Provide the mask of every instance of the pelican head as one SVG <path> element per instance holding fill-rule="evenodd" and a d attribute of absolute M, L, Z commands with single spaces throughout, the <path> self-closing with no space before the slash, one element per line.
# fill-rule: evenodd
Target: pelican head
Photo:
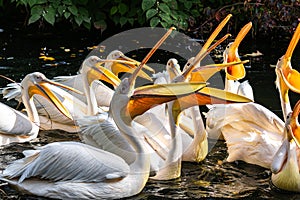
<path fill-rule="evenodd" d="M 109 54 L 107 57 L 108 60 L 117 60 L 128 61 L 132 63 L 133 64 L 123 65 L 119 63 L 121 62 L 116 62 L 106 63 L 105 66 L 108 69 L 117 76 L 118 76 L 119 73 L 124 72 L 129 73 L 133 73 L 136 67 L 140 65 L 140 62 L 126 56 L 120 51 L 119 50 L 115 50 L 110 53 Z M 144 71 L 140 71 L 139 74 L 139 76 L 145 79 L 152 81 L 151 77 L 148 76 Z M 146 65 L 145 65 L 142 67 L 152 73 L 155 73 L 155 70 L 150 67 Z"/>
<path fill-rule="evenodd" d="M 250 22 L 247 24 L 241 29 L 233 43 L 230 43 L 225 50 L 223 54 L 224 61 L 225 63 L 237 61 L 241 61 L 240 60 L 238 53 L 238 48 L 240 44 L 244 38 L 251 28 L 252 27 L 252 23 Z M 245 77 L 245 69 L 243 64 L 239 65 L 237 65 L 226 68 L 225 70 L 227 78 L 227 79 L 232 80 L 237 80 L 241 79 Z"/>
<path fill-rule="evenodd" d="M 292 68 L 291 63 L 291 59 L 294 49 L 295 49 L 300 38 L 300 23 L 299 23 L 294 34 L 292 38 L 285 54 L 277 62 L 275 70 L 277 78 L 276 81 L 276 85 L 279 90 L 281 100 L 283 109 L 283 112 L 284 118 L 291 110 L 289 103 L 289 101 L 288 92 L 290 88 L 293 92 L 300 93 L 300 76 L 299 72 Z"/>
<path fill-rule="evenodd" d="M 56 95 L 49 88 L 49 84 L 53 85 L 67 89 L 73 91 L 77 93 L 82 94 L 81 92 L 76 90 L 72 88 L 52 81 L 46 78 L 45 75 L 39 72 L 35 72 L 29 74 L 25 76 L 21 83 L 22 89 L 22 98 L 27 98 L 25 99 L 31 100 L 34 94 L 37 94 L 42 96 L 49 100 L 52 103 L 57 107 L 59 111 L 69 118 L 72 119 L 72 117 L 69 112 L 63 105 Z M 22 101 L 27 103 L 27 100 Z"/>
<path fill-rule="evenodd" d="M 126 66 L 128 64 L 135 64 L 132 62 L 128 61 L 116 60 L 112 60 L 102 59 L 96 56 L 91 56 L 84 60 L 84 61 L 80 70 L 81 75 L 82 74 L 86 74 L 87 79 L 89 86 L 95 80 L 99 79 L 107 82 L 111 84 L 115 87 L 119 85 L 121 83 L 120 82 L 119 78 L 106 68 L 101 65 L 103 64 L 117 62 L 122 65 Z"/>
<path fill-rule="evenodd" d="M 300 140 L 300 127 L 298 121 L 298 116 L 300 112 L 300 101 L 298 101 L 293 110 L 293 112 L 289 113 L 286 120 L 284 131 L 284 138 L 282 144 L 279 149 L 274 156 L 273 161 L 271 165 L 272 177 L 272 183 L 277 187 L 285 190 L 299 192 L 300 190 L 300 179 L 298 159 L 297 151 L 299 150 Z"/>
<path fill-rule="evenodd" d="M 179 67 L 178 60 L 176 59 L 172 58 L 168 60 L 166 68 L 167 71 L 170 76 L 170 80 L 172 80 L 177 76 L 181 74 L 180 65 Z"/>

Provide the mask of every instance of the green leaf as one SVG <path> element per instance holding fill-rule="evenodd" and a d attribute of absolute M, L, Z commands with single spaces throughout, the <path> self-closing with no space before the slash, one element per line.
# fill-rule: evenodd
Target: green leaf
<path fill-rule="evenodd" d="M 91 28 L 91 23 L 85 22 L 83 22 L 83 26 L 88 29 L 90 30 Z"/>
<path fill-rule="evenodd" d="M 161 20 L 157 17 L 153 17 L 150 21 L 150 26 L 152 27 L 156 27 L 160 21 Z"/>
<path fill-rule="evenodd" d="M 117 13 L 118 9 L 117 6 L 113 6 L 110 11 L 110 14 L 113 15 L 116 13 Z"/>
<path fill-rule="evenodd" d="M 171 12 L 170 9 L 167 4 L 163 3 L 160 3 L 158 7 L 159 7 L 159 9 L 168 14 Z"/>
<path fill-rule="evenodd" d="M 126 4 L 122 3 L 121 2 L 118 6 L 119 13 L 122 15 L 124 15 L 128 10 L 128 6 Z"/>
<path fill-rule="evenodd" d="M 168 28 L 171 26 L 171 25 L 166 22 L 161 22 L 159 23 L 163 26 L 161 27 Z"/>
<path fill-rule="evenodd" d="M 186 1 L 185 0 L 184 5 L 186 9 L 191 9 L 192 5 L 192 2 L 190 1 Z"/>
<path fill-rule="evenodd" d="M 120 19 L 120 23 L 121 27 L 125 24 L 127 23 L 127 18 L 122 16 Z"/>
<path fill-rule="evenodd" d="M 173 0 L 162 0 L 163 2 L 168 3 L 175 1 Z"/>
<path fill-rule="evenodd" d="M 31 15 L 30 19 L 29 17 L 28 25 L 33 23 L 37 21 L 41 18 L 41 15 L 35 14 L 33 15 Z"/>
<path fill-rule="evenodd" d="M 162 13 L 159 14 L 159 15 L 161 19 L 169 24 L 172 24 L 173 22 L 173 21 L 170 17 L 169 15 Z"/>
<path fill-rule="evenodd" d="M 128 18 L 128 21 L 132 27 L 134 24 L 134 18 Z"/>
<path fill-rule="evenodd" d="M 78 8 L 78 13 L 84 17 L 82 18 L 87 18 L 85 17 L 89 18 L 90 17 L 89 14 L 88 10 L 84 7 L 82 7 L 82 6 Z"/>
<path fill-rule="evenodd" d="M 178 6 L 177 1 L 173 1 L 168 4 L 172 11 L 173 10 L 177 10 L 178 8 Z"/>
<path fill-rule="evenodd" d="M 142 7 L 143 11 L 147 10 L 154 6 L 154 5 L 156 2 L 156 0 L 143 0 L 142 3 Z"/>
<path fill-rule="evenodd" d="M 32 1 L 28 1 L 29 6 L 32 7 L 36 4 L 36 0 L 30 0 Z"/>
<path fill-rule="evenodd" d="M 107 27 L 107 25 L 105 21 L 103 20 L 98 20 L 100 21 L 95 21 L 94 23 L 94 27 L 97 29 L 105 30 Z"/>
<path fill-rule="evenodd" d="M 65 11 L 66 7 L 65 5 L 62 5 L 58 7 L 58 12 L 61 17 Z"/>
<path fill-rule="evenodd" d="M 31 16 L 34 15 L 40 15 L 38 16 L 42 15 L 43 11 L 43 7 L 39 5 L 36 5 L 32 7 L 31 12 Z"/>
<path fill-rule="evenodd" d="M 46 21 L 52 25 L 54 25 L 55 21 L 55 10 L 51 7 L 49 7 L 45 9 L 45 15 L 44 13 L 43 17 Z"/>
<path fill-rule="evenodd" d="M 83 20 L 82 16 L 80 14 L 79 16 L 75 16 L 75 21 L 78 26 L 80 26 L 82 24 Z"/>
<path fill-rule="evenodd" d="M 146 16 L 147 20 L 151 18 L 157 14 L 159 12 L 155 9 L 151 9 L 146 12 Z"/>
<path fill-rule="evenodd" d="M 64 17 L 67 19 L 70 17 L 71 13 L 66 11 L 65 13 L 64 11 Z"/>
<path fill-rule="evenodd" d="M 72 5 L 72 1 L 70 0 L 63 0 L 62 3 L 66 5 Z"/>
<path fill-rule="evenodd" d="M 35 0 L 35 4 L 43 4 L 47 3 L 47 0 Z M 29 0 L 29 2 L 30 2 L 30 1 Z"/>
<path fill-rule="evenodd" d="M 68 9 L 75 17 L 78 13 L 78 10 L 76 6 L 74 5 L 72 5 L 68 7 Z"/>

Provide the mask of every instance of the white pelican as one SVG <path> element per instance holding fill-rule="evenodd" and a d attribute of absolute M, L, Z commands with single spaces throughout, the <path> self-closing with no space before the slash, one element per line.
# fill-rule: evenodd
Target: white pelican
<path fill-rule="evenodd" d="M 300 174 L 299 168 L 300 164 L 299 160 L 300 156 L 299 145 L 300 139 L 299 135 L 300 131 L 300 128 L 298 120 L 298 116 L 300 112 L 300 101 L 298 101 L 294 108 L 292 113 L 287 116 L 286 121 L 284 128 L 284 137 L 282 141 L 281 140 L 281 145 L 273 158 L 271 166 L 272 175 L 271 179 L 273 184 L 278 188 L 289 191 L 298 192 L 300 191 Z"/>
<path fill-rule="evenodd" d="M 151 100 L 153 96 L 151 91 L 159 95 L 159 104 L 167 101 L 176 99 L 176 95 L 183 95 L 186 93 L 175 89 L 177 84 L 170 85 L 171 89 L 160 90 L 164 87 L 156 86 L 151 86 L 145 87 L 136 91 L 133 90 L 136 76 L 138 72 L 146 61 L 146 58 L 137 70 L 130 78 L 125 78 L 116 89 L 110 107 L 110 114 L 115 121 L 119 129 L 135 150 L 136 154 L 136 158 L 134 162 L 129 165 L 121 158 L 113 154 L 82 143 L 72 142 L 57 142 L 46 145 L 35 150 L 30 150 L 24 151 L 25 158 L 15 161 L 4 170 L 1 179 L 7 182 L 22 191 L 31 194 L 53 198 L 64 199 L 117 199 L 134 195 L 138 193 L 144 188 L 149 176 L 150 165 L 149 154 L 145 151 L 138 135 L 136 135 L 130 125 L 131 119 L 127 112 L 132 95 L 142 99 L 149 95 Z M 190 90 L 187 94 L 202 88 L 205 84 L 204 83 L 194 84 L 194 89 Z M 164 40 L 172 30 L 171 28 L 161 40 Z M 167 96 L 163 98 L 163 92 L 168 92 Z M 158 45 L 155 45 L 153 49 L 156 50 Z M 188 84 L 180 85 L 186 87 Z M 151 55 L 152 51 L 147 55 Z"/>
<path fill-rule="evenodd" d="M 107 62 L 103 63 L 105 68 L 107 69 L 117 76 L 121 72 L 132 73 L 136 67 L 141 63 L 126 56 L 119 50 L 115 50 L 107 55 L 106 60 L 111 60 L 111 62 Z M 96 100 L 97 104 L 96 105 L 100 106 L 109 107 L 110 102 L 114 92 L 113 90 L 100 81 L 96 79 L 90 83 L 91 88 L 91 92 L 98 95 L 95 95 Z M 82 84 L 83 74 L 86 67 L 83 62 L 79 70 L 79 74 L 72 76 L 63 76 L 53 77 L 54 81 L 64 84 L 74 88 L 80 91 L 84 92 L 84 85 Z M 74 96 L 83 102 L 87 104 L 87 100 L 85 96 L 70 92 Z M 145 79 L 152 81 L 151 77 L 150 77 L 143 71 L 139 72 L 139 76 Z M 155 72 L 151 67 L 145 66 L 146 69 L 152 72 Z M 94 76 L 91 74 L 90 78 Z M 115 88 L 116 86 L 114 83 L 113 85 Z M 95 58 L 97 56 L 92 56 Z M 104 80 L 102 81 L 106 81 L 108 80 Z M 111 81 L 107 82 L 111 83 Z M 101 59 L 104 60 L 106 59 Z"/>
<path fill-rule="evenodd" d="M 74 122 L 73 117 L 74 119 L 81 118 L 87 115 L 94 115 L 99 112 L 104 112 L 98 108 L 96 103 L 91 103 L 91 101 L 95 101 L 95 95 L 89 95 L 94 92 L 90 86 L 94 80 L 100 79 L 108 82 L 115 86 L 119 84 L 119 79 L 113 75 L 110 71 L 102 67 L 101 64 L 108 62 L 120 62 L 124 64 L 134 64 L 134 63 L 121 60 L 120 61 L 110 60 L 104 60 L 99 58 L 95 56 L 91 56 L 83 61 L 82 67 L 81 74 L 76 76 L 76 83 L 82 87 L 80 88 L 85 88 L 84 92 L 86 95 L 80 95 L 86 98 L 85 102 L 89 102 L 87 104 L 83 102 L 68 92 L 55 86 L 50 86 L 52 91 L 59 97 L 63 104 L 69 111 L 73 118 L 70 119 L 61 114 L 53 105 L 48 103 L 43 97 L 39 96 L 35 96 L 35 103 L 40 117 L 41 123 L 41 129 L 45 130 L 54 129 L 60 129 L 69 132 L 77 132 L 81 130 L 78 127 Z M 12 90 L 3 96 L 9 98 L 18 97 L 20 90 L 19 85 L 16 89 Z"/>
<path fill-rule="evenodd" d="M 234 41 L 227 46 L 223 54 L 224 63 L 236 61 L 240 61 L 240 58 L 238 52 L 238 48 L 240 44 L 246 35 L 252 27 L 252 22 L 250 22 L 244 26 L 240 31 Z M 243 64 L 239 65 L 237 65 L 230 67 L 225 68 L 226 75 L 225 80 L 225 90 L 230 92 L 237 93 L 239 85 L 240 85 L 238 81 L 239 80 L 245 77 L 246 72 Z M 249 98 L 253 99 L 253 93 L 251 89 L 250 91 Z"/>
<path fill-rule="evenodd" d="M 275 82 L 280 94 L 281 105 L 284 119 L 286 118 L 287 114 L 291 112 L 291 107 L 290 105 L 288 93 L 289 89 L 293 91 L 293 92 L 300 93 L 300 86 L 299 79 L 300 81 L 300 76 L 299 72 L 292 68 L 291 63 L 291 59 L 293 52 L 297 45 L 300 38 L 300 23 L 299 23 L 292 38 L 285 54 L 285 55 L 280 58 L 277 63 L 275 68 L 276 76 L 277 77 L 276 82 Z"/>
<path fill-rule="evenodd" d="M 242 160 L 249 163 L 259 165 L 266 168 L 270 168 L 273 156 L 277 151 L 281 144 L 284 132 L 284 122 L 272 112 L 266 108 L 256 103 L 245 104 L 218 106 L 213 107 L 207 114 L 207 129 L 210 134 L 215 132 L 215 135 L 223 135 L 227 145 L 228 151 L 228 156 L 227 161 L 231 162 L 237 160 Z M 290 89 L 296 92 L 300 92 L 299 72 L 291 68 L 291 64 L 290 62 L 293 50 L 296 46 L 300 36 L 300 24 L 299 24 L 293 36 L 285 54 L 278 62 L 276 68 L 276 72 L 277 78 L 276 82 L 280 95 L 283 115 L 287 116 L 287 112 L 291 106 L 289 104 L 288 90 Z"/>
<path fill-rule="evenodd" d="M 14 142 L 26 142 L 31 140 L 37 137 L 39 131 L 40 125 L 40 121 L 37 110 L 35 106 L 33 101 L 33 97 L 35 94 L 43 96 L 45 100 L 50 102 L 60 112 L 67 117 L 72 118 L 69 113 L 56 96 L 49 88 L 49 84 L 53 84 L 57 86 L 64 87 L 68 89 L 72 89 L 72 88 L 53 82 L 47 79 L 43 74 L 38 72 L 34 72 L 25 76 L 20 85 L 21 89 L 21 97 L 27 112 L 27 116 L 20 112 L 0 102 L 1 111 L 0 122 L 0 145 L 5 145 Z"/>

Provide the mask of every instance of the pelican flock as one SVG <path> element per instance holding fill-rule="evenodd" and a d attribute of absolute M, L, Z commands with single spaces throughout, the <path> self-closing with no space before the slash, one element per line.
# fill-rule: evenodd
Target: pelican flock
<path fill-rule="evenodd" d="M 238 82 L 246 76 L 245 64 L 249 60 L 241 60 L 238 53 L 238 47 L 252 27 L 251 21 L 243 27 L 232 43 L 228 44 L 223 54 L 223 63 L 217 64 L 202 65 L 201 61 L 215 48 L 227 39 L 231 34 L 226 34 L 220 39 L 216 39 L 233 15 L 229 14 L 221 21 L 195 57 L 190 58 L 184 66 L 180 66 L 175 58 L 169 58 L 164 72 L 156 72 L 146 64 L 155 51 L 161 46 L 175 28 L 170 28 L 154 46 L 141 62 L 128 57 L 118 50 L 113 51 L 104 59 L 91 55 L 84 60 L 76 76 L 58 76 L 50 80 L 41 73 L 37 72 L 26 75 L 21 83 L 12 83 L 1 89 L 4 98 L 8 100 L 15 99 L 24 105 L 25 109 L 21 112 L 0 102 L 1 115 L 0 120 L 0 148 L 10 144 L 29 142 L 38 137 L 40 131 L 61 129 L 67 134 L 78 134 L 81 141 L 54 142 L 23 151 L 23 158 L 12 161 L 0 174 L 0 180 L 22 193 L 57 199 L 117 199 L 134 196 L 143 190 L 149 179 L 156 181 L 177 179 L 181 177 L 182 162 L 202 163 L 209 153 L 208 144 L 211 138 L 225 142 L 228 154 L 227 162 L 240 160 L 269 169 L 272 174 L 270 178 L 273 185 L 280 189 L 295 192 L 300 192 L 299 160 L 300 156 L 300 126 L 298 122 L 298 116 L 300 112 L 300 99 L 296 105 L 292 106 L 289 100 L 288 91 L 300 93 L 300 73 L 291 67 L 291 58 L 300 38 L 300 22 L 296 29 L 285 54 L 279 59 L 275 69 L 277 87 L 282 108 L 283 119 L 255 101 L 252 88 L 248 82 Z M 222 69 L 225 73 L 223 89 L 212 87 L 209 82 L 211 77 Z M 135 87 L 137 76 L 153 83 L 148 85 Z M 203 114 L 199 109 L 206 104 L 208 111 Z M 121 72 L 129 75 L 120 80 Z"/>

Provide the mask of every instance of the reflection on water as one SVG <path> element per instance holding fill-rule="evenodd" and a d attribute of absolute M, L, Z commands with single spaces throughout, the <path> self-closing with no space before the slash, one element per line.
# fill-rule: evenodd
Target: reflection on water
<path fill-rule="evenodd" d="M 229 163 L 225 161 L 227 155 L 225 143 L 221 141 L 209 141 L 213 147 L 204 161 L 198 164 L 192 163 L 183 163 L 182 170 L 182 175 L 180 179 L 169 181 L 157 181 L 149 180 L 143 191 L 139 194 L 128 199 L 159 199 L 163 198 L 176 199 L 207 198 L 211 199 L 220 198 L 241 198 L 245 197 L 251 199 L 255 198 L 266 199 L 299 199 L 300 195 L 293 193 L 287 193 L 274 188 L 270 183 L 271 172 L 269 170 L 242 162 L 237 162 Z M 89 52 L 88 47 L 92 47 L 96 43 L 87 38 L 76 39 L 60 40 L 29 38 L 23 36 L 14 38 L 10 37 L 0 40 L 5 40 L 0 51 L 0 65 L 1 73 L 10 77 L 18 81 L 28 73 L 35 71 L 40 71 L 44 73 L 49 77 L 60 75 L 68 75 L 75 74 L 79 67 L 82 61 Z M 245 42 L 240 49 L 241 54 L 251 53 L 258 50 L 264 54 L 261 58 L 251 58 L 250 67 L 247 68 L 247 79 L 253 87 L 256 102 L 260 103 L 270 109 L 281 117 L 280 105 L 277 92 L 274 84 L 275 78 L 274 69 L 270 68 L 270 64 L 276 64 L 278 58 L 285 53 L 289 41 L 285 41 L 281 46 L 274 46 L 277 44 L 268 45 L 258 42 L 254 44 Z M 22 157 L 22 150 L 31 149 L 35 146 L 39 146 L 56 141 L 69 141 L 67 140 L 79 141 L 78 135 L 58 131 L 41 131 L 38 138 L 30 143 L 18 144 L 13 144 L 5 147 L 1 147 L 0 152 L 1 170 L 5 168 L 8 163 Z M 45 199 L 45 198 L 23 195 L 20 194 L 1 181 L 0 194 L 0 199 Z M 300 52 L 296 50 L 293 59 L 293 67 L 299 70 Z M 44 61 L 38 58 L 42 52 L 47 56 L 55 57 L 55 61 Z M 299 99 L 299 96 L 292 94 L 292 103 Z M 8 83 L 6 80 L 0 80 L 1 87 Z M 55 63 L 59 63 L 56 65 L 49 65 Z"/>

